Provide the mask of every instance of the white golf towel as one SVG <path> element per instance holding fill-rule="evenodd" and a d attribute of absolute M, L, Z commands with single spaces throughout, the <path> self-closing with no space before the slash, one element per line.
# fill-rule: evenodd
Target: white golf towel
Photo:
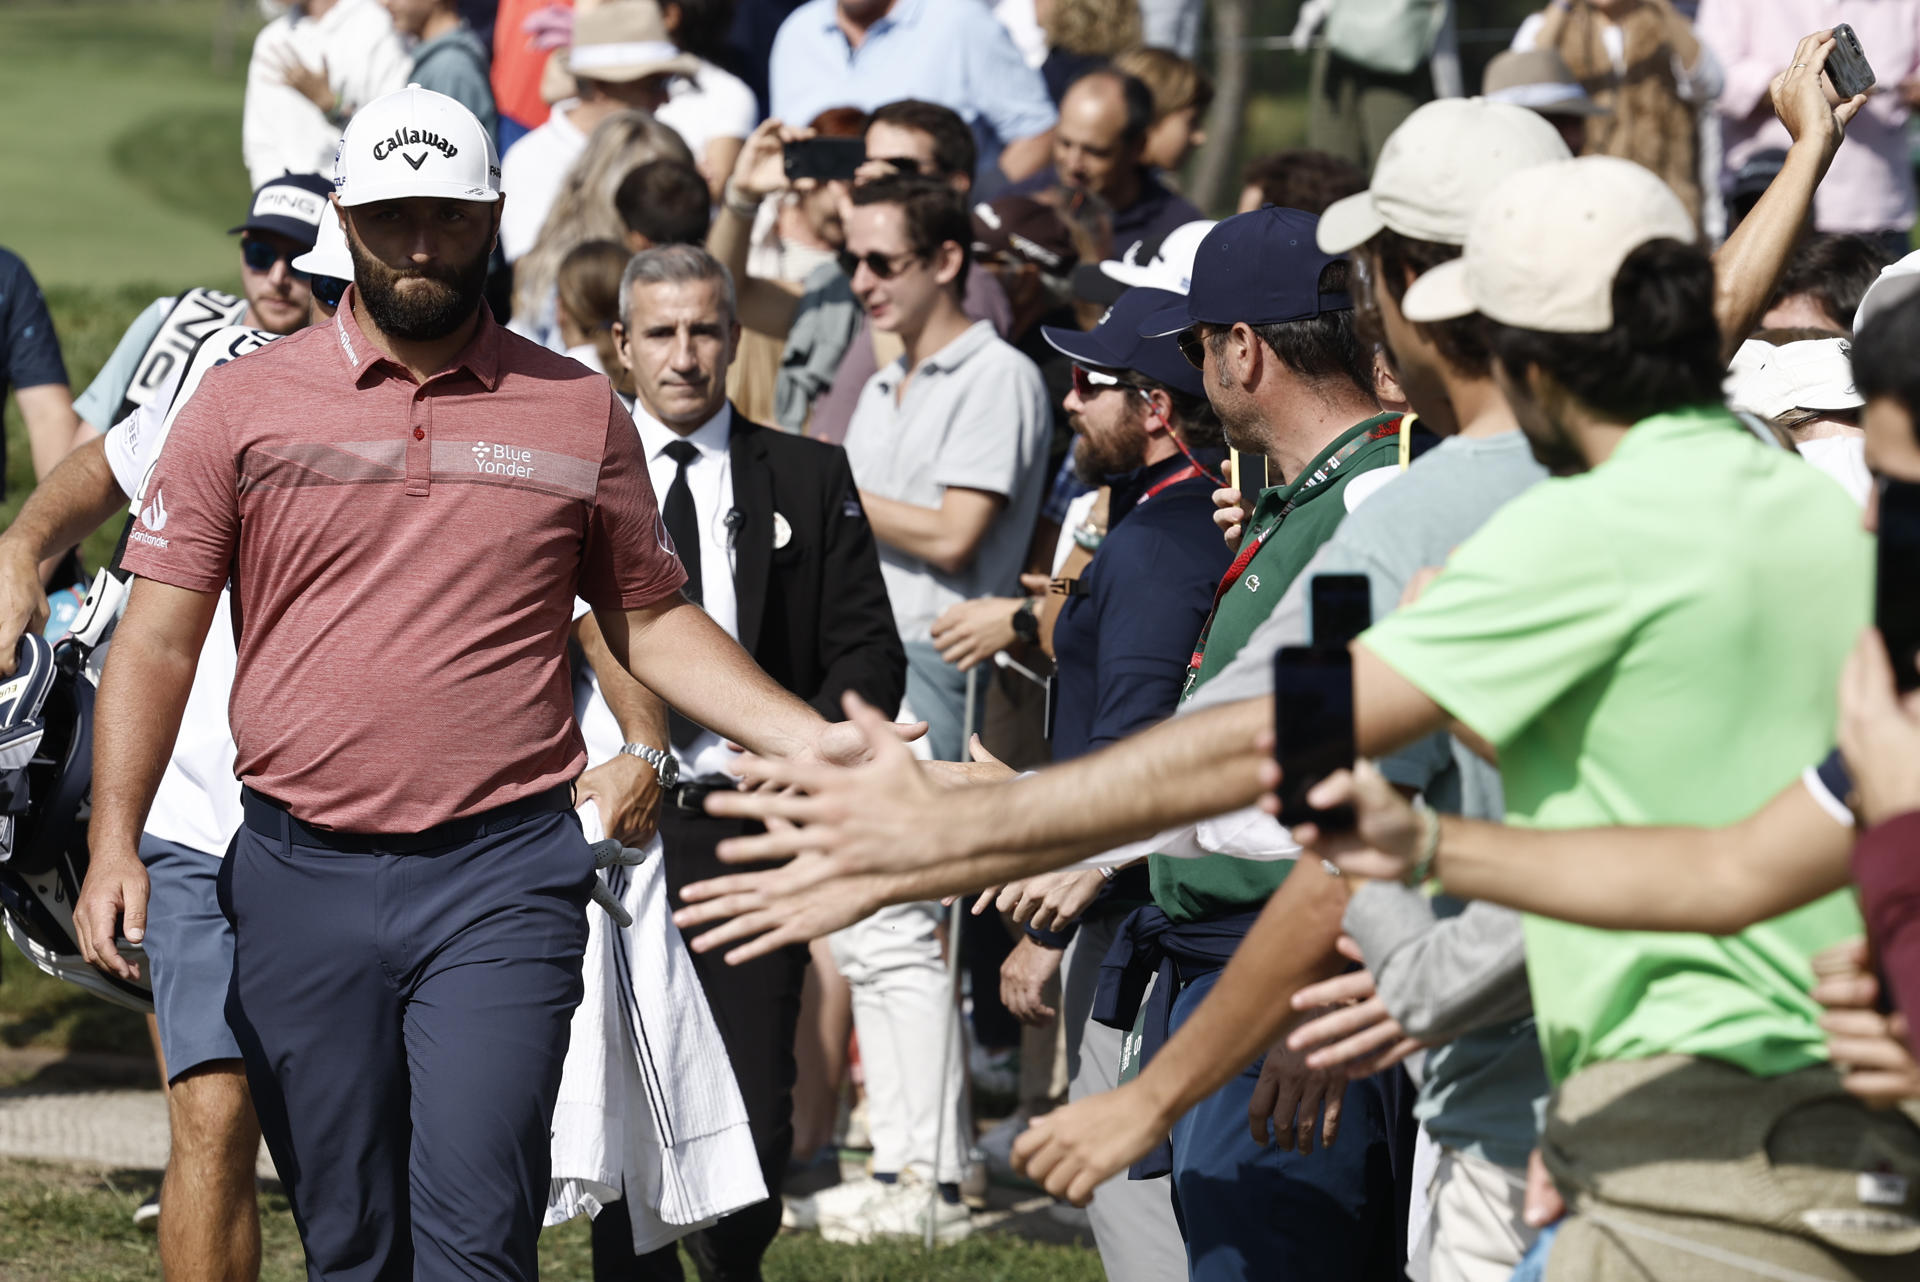
<path fill-rule="evenodd" d="M 726 1051 L 680 935 L 671 921 L 660 842 L 656 835 L 642 864 L 606 870 L 607 884 L 635 921 L 624 931 L 604 912 L 593 908 L 583 974 L 584 996 L 573 1022 L 552 1131 L 552 1178 L 545 1223 L 553 1226 L 627 1196 L 637 1254 L 649 1252 L 767 1197 L 743 1102 Z M 598 809 L 591 800 L 579 809 L 589 842 L 604 836 Z"/>

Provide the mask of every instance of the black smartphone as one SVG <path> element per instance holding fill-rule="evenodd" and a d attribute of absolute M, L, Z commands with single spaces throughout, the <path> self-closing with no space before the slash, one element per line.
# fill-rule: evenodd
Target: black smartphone
<path fill-rule="evenodd" d="M 1268 459 L 1266 455 L 1230 449 L 1230 462 L 1234 486 L 1248 502 L 1245 506 L 1250 514 L 1259 497 L 1269 485 Z"/>
<path fill-rule="evenodd" d="M 822 181 L 852 180 L 856 170 L 866 161 L 866 146 L 863 138 L 844 138 L 832 137 L 807 139 L 785 143 L 783 151 L 785 173 L 790 180 L 810 179 Z"/>
<path fill-rule="evenodd" d="M 1895 481 L 1881 481 L 1879 491 L 1876 590 L 1876 624 L 1884 638 L 1893 667 L 1898 690 L 1905 694 L 1920 687 L 1920 670 L 1916 670 L 1916 657 L 1920 655 L 1920 484 Z"/>
<path fill-rule="evenodd" d="M 1312 645 L 1322 648 L 1344 648 L 1371 625 L 1371 591 L 1368 577 L 1361 574 L 1318 574 L 1310 582 Z"/>
<path fill-rule="evenodd" d="M 1274 674 L 1277 759 L 1282 771 L 1280 821 L 1289 827 L 1311 821 L 1327 833 L 1351 830 L 1357 820 L 1351 806 L 1319 811 L 1306 803 L 1306 792 L 1335 770 L 1352 766 L 1356 755 L 1351 657 L 1346 646 L 1281 647 L 1275 658 Z"/>
<path fill-rule="evenodd" d="M 1849 24 L 1840 24 L 1833 28 L 1832 34 L 1836 45 L 1825 61 L 1825 73 L 1842 101 L 1870 91 L 1876 83 L 1875 74 L 1864 53 L 1861 43 L 1854 30 Z"/>

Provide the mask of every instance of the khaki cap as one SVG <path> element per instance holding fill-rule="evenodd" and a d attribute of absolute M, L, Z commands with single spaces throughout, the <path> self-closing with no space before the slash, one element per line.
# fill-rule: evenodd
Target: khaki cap
<path fill-rule="evenodd" d="M 1482 94 L 1487 100 L 1521 107 L 1546 115 L 1570 115 L 1587 116 L 1611 114 L 1590 97 L 1557 51 L 1549 47 L 1525 51 L 1504 50 L 1489 63 L 1483 78 Z"/>
<path fill-rule="evenodd" d="M 1325 253 L 1346 254 L 1387 228 L 1417 240 L 1456 245 L 1464 244 L 1471 216 L 1491 190 L 1510 174 L 1524 168 L 1566 160 L 1571 155 L 1556 129 L 1532 111 L 1483 99 L 1441 99 L 1416 109 L 1384 142 L 1370 189 L 1332 204 L 1320 218 L 1317 243 Z"/>
<path fill-rule="evenodd" d="M 681 52 L 669 38 L 659 5 L 653 0 L 614 0 L 578 14 L 566 66 L 575 78 L 607 82 L 627 82 L 660 75 L 696 75 L 700 64 L 697 58 Z"/>
<path fill-rule="evenodd" d="M 1408 288 L 1401 308 L 1407 320 L 1430 323 L 1477 313 L 1509 326 L 1553 333 L 1601 333 L 1613 326 L 1612 291 L 1620 267 L 1634 250 L 1655 240 L 1697 241 L 1697 228 L 1677 195 L 1651 171 L 1623 158 L 1593 156 L 1525 169 L 1508 177 L 1487 198 L 1473 218 L 1461 257 L 1426 272 Z"/>

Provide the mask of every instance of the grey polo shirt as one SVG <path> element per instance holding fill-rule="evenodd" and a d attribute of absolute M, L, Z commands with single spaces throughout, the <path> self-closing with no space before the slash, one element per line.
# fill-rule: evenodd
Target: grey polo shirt
<path fill-rule="evenodd" d="M 1008 504 L 989 527 L 971 563 L 955 575 L 880 543 L 882 569 L 902 641 L 927 642 L 932 622 L 953 603 L 982 596 L 1016 596 L 1037 511 L 1046 486 L 1046 456 L 1051 428 L 1046 389 L 1037 367 L 982 320 L 919 365 L 900 402 L 894 395 L 906 373 L 905 357 L 878 371 L 864 386 L 843 442 L 859 488 L 886 498 L 937 509 L 951 486 L 1004 495 Z"/>

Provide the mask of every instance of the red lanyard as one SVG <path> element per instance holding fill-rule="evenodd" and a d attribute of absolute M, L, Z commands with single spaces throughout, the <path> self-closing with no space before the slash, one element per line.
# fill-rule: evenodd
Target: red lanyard
<path fill-rule="evenodd" d="M 1138 507 L 1161 492 L 1181 482 L 1207 475 L 1198 465 L 1190 464 L 1177 472 L 1162 479 L 1147 489 L 1134 506 Z"/>

